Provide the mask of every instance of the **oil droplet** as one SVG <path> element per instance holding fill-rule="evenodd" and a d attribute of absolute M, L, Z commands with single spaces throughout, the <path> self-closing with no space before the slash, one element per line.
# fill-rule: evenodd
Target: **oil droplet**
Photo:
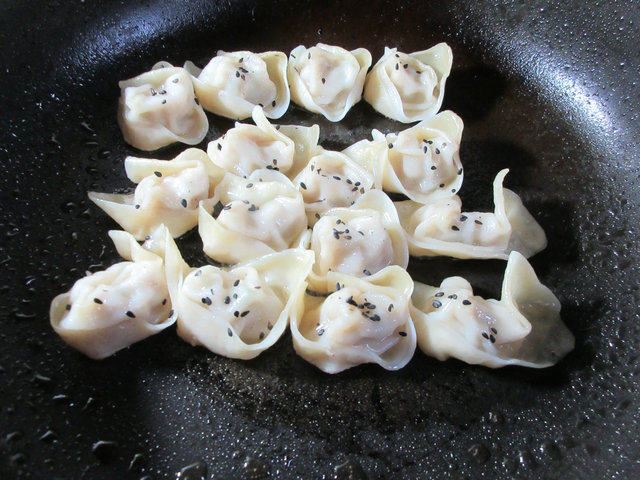
<path fill-rule="evenodd" d="M 367 480 L 368 477 L 362 466 L 354 460 L 350 459 L 341 464 L 336 466 L 334 470 L 334 480 Z"/>
<path fill-rule="evenodd" d="M 50 442 L 54 441 L 57 437 L 56 433 L 52 430 L 47 430 L 44 434 L 39 437 L 39 440 L 46 442 Z"/>
<path fill-rule="evenodd" d="M 180 480 L 205 480 L 207 472 L 207 465 L 203 462 L 196 462 L 185 467 L 180 470 L 177 474 L 176 478 Z"/>
<path fill-rule="evenodd" d="M 486 462 L 490 457 L 490 452 L 486 446 L 480 443 L 471 446 L 467 451 L 473 456 L 475 460 L 482 464 Z"/>
<path fill-rule="evenodd" d="M 242 469 L 244 470 L 244 478 L 247 480 L 257 480 L 262 479 L 268 476 L 269 472 L 267 466 L 260 460 L 250 456 L 247 456 L 244 461 L 242 465 Z"/>

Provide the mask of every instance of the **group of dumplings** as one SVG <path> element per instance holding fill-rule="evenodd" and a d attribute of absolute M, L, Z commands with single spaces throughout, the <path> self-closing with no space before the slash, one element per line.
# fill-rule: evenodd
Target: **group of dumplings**
<path fill-rule="evenodd" d="M 378 111 L 389 118 L 406 123 L 432 118 L 442 105 L 445 83 L 452 66 L 452 53 L 448 44 L 442 43 L 427 50 L 406 54 L 387 48 L 383 56 L 367 75 L 372 62 L 371 52 L 363 48 L 349 51 L 339 47 L 319 43 L 309 49 L 301 45 L 290 52 L 289 59 L 281 52 L 252 53 L 247 51 L 229 52 L 221 51 L 201 70 L 188 60 L 181 69 L 163 61 L 154 65 L 150 71 L 120 83 L 119 122 L 126 141 L 138 149 L 151 151 L 178 141 L 193 146 L 203 141 L 208 130 L 208 121 L 204 110 L 232 119 L 241 120 L 250 117 L 254 108 L 260 106 L 267 118 L 276 119 L 285 114 L 291 101 L 310 111 L 321 114 L 334 123 L 342 120 L 353 105 L 363 98 Z"/>
<path fill-rule="evenodd" d="M 574 347 L 574 337 L 560 319 L 560 302 L 539 280 L 526 258 L 546 247 L 546 235 L 515 193 L 502 187 L 507 170 L 499 172 L 493 184 L 494 212 L 463 212 L 458 193 L 464 176 L 459 153 L 463 122 L 453 111 L 438 112 L 451 62 L 450 48 L 444 44 L 408 56 L 389 48 L 366 78 L 365 97 L 380 112 L 403 121 L 422 121 L 394 135 L 373 131 L 371 140 L 362 140 L 341 151 L 329 151 L 319 145 L 319 126 L 272 125 L 266 117 L 281 117 L 292 98 L 307 108 L 339 121 L 360 97 L 372 56 L 363 48 L 351 52 L 326 45 L 292 50 L 288 66 L 283 54 L 220 53 L 201 71 L 188 62 L 183 69 L 165 66 L 123 84 L 124 132 L 129 143 L 148 146 L 195 137 L 186 126 L 206 119 L 199 105 L 224 116 L 245 117 L 249 111 L 255 124 L 239 123 L 208 145 L 207 152 L 191 147 L 171 160 L 125 158 L 126 174 L 137 186 L 132 194 L 89 193 L 89 197 L 124 229 L 108 232 L 124 261 L 78 280 L 69 291 L 53 299 L 50 314 L 52 326 L 65 342 L 94 359 L 102 359 L 177 322 L 177 334 L 191 344 L 231 358 L 252 359 L 274 344 L 289 327 L 296 353 L 326 373 L 336 373 L 363 363 L 373 363 L 394 371 L 410 362 L 416 347 L 441 361 L 450 357 L 494 368 L 512 364 L 537 368 L 553 365 Z M 465 279 L 451 276 L 435 288 L 413 281 L 406 270 L 410 255 L 507 260 L 500 301 L 478 297 Z M 188 266 L 174 240 L 197 225 L 205 254 L 219 265 Z M 158 95 L 176 108 L 170 117 L 150 103 Z M 136 104 L 147 104 L 147 122 L 131 123 L 134 116 L 141 120 Z M 192 98 L 194 87 L 199 100 L 185 108 L 179 99 Z M 409 200 L 393 202 L 384 191 L 402 194 Z"/>

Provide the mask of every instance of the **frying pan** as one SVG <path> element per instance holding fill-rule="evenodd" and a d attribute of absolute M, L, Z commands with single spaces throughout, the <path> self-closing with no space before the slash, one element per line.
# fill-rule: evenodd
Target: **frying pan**
<path fill-rule="evenodd" d="M 0 479 L 103 479 L 176 478 L 239 478 L 480 478 L 627 479 L 640 477 L 640 401 L 638 225 L 639 221 L 639 7 L 637 2 L 541 1 L 448 2 L 434 1 L 301 2 L 240 0 L 231 2 L 95 1 L 4 1 L 0 6 L 0 176 L 3 230 L 0 255 Z M 156 60 L 205 62 L 218 49 L 282 50 L 322 42 L 352 48 L 366 46 L 377 59 L 387 44 L 411 53 L 445 40 L 454 50 L 454 64 L 444 103 L 466 121 L 461 152 L 466 174 L 461 196 L 469 209 L 491 208 L 491 179 L 500 168 L 512 168 L 506 184 L 517 191 L 548 233 L 549 247 L 531 260 L 540 277 L 562 299 L 562 317 L 576 336 L 576 349 L 556 367 L 540 371 L 509 367 L 496 371 L 455 361 L 439 362 L 418 353 L 407 367 L 393 374 L 370 364 L 330 377 L 295 356 L 289 335 L 252 362 L 233 361 L 187 345 L 170 329 L 104 361 L 92 362 L 63 344 L 49 327 L 47 311 L 51 298 L 89 270 L 101 269 L 119 260 L 105 233 L 116 225 L 89 202 L 85 191 L 125 191 L 132 188 L 124 176 L 123 157 L 136 152 L 124 143 L 116 123 L 117 81 L 147 70 Z M 360 102 L 341 123 L 334 124 L 292 107 L 283 122 L 320 125 L 325 148 L 340 148 L 368 136 L 372 127 L 388 131 L 404 129 Z M 505 261 L 411 260 L 410 273 L 418 280 L 433 284 L 450 275 L 465 275 L 483 296 L 497 297 Z M 195 230 L 179 240 L 190 264 L 206 263 Z M 210 140 L 231 127 L 233 122 L 210 115 Z M 153 154 L 171 159 L 181 146 Z"/>

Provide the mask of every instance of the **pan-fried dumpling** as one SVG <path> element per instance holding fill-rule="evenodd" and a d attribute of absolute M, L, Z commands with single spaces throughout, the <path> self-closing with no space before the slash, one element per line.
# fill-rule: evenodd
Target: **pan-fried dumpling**
<path fill-rule="evenodd" d="M 126 142 L 139 149 L 150 151 L 177 142 L 193 145 L 200 143 L 206 135 L 209 127 L 208 120 L 194 92 L 194 88 L 189 74 L 183 68 L 167 67 L 162 63 L 154 66 L 152 70 L 131 79 L 119 82 L 121 93 L 119 102 L 118 121 Z"/>
<path fill-rule="evenodd" d="M 388 146 L 385 138 L 371 141 L 365 139 L 357 142 L 344 149 L 342 152 L 352 160 L 366 170 L 373 176 L 374 182 L 373 188 L 383 190 L 382 180 L 384 169 L 388 160 Z"/>
<path fill-rule="evenodd" d="M 387 134 L 388 156 L 383 169 L 383 188 L 390 192 L 401 193 L 418 203 L 426 203 L 436 198 L 448 197 L 459 191 L 463 180 L 463 170 L 459 156 L 460 141 L 463 128 L 462 120 L 452 111 L 444 111 L 427 121 L 422 122 L 397 134 Z M 373 140 L 381 140 L 386 138 L 381 132 L 373 130 Z"/>
<path fill-rule="evenodd" d="M 290 180 L 280 173 L 272 170 L 257 170 L 246 179 L 228 173 L 215 190 L 214 201 L 221 206 L 217 219 L 210 215 L 204 206 L 200 207 L 198 230 L 203 242 L 203 249 L 208 256 L 221 263 L 231 264 L 299 246 L 308 237 L 306 216 L 302 196 Z"/>
<path fill-rule="evenodd" d="M 408 264 L 409 254 L 406 240 L 393 203 L 386 194 L 379 190 L 371 190 L 362 195 L 352 207 L 331 209 L 322 216 L 313 227 L 310 248 L 315 252 L 316 260 L 309 280 L 309 289 L 322 292 L 326 286 L 326 277 L 329 272 L 337 272 L 359 277 L 371 276 L 389 265 L 398 265 L 405 269 Z"/>
<path fill-rule="evenodd" d="M 68 344 L 93 359 L 102 359 L 173 324 L 176 318 L 173 311 L 166 282 L 162 258 L 140 246 L 130 234 L 120 231 L 109 231 L 110 235 L 120 255 L 127 260 L 116 264 L 103 271 L 96 272 L 76 281 L 71 290 L 54 298 L 51 305 L 50 314 L 51 325 L 59 336 Z"/>
<path fill-rule="evenodd" d="M 284 53 L 273 51 L 258 53 L 244 51 L 230 52 L 218 51 L 216 56 L 201 70 L 191 62 L 186 62 L 184 68 L 192 75 L 196 93 L 205 109 L 219 115 L 238 120 L 250 117 L 255 106 L 261 106 L 268 118 L 279 118 L 287 111 L 290 101 L 289 87 L 287 77 L 287 58 Z"/>
<path fill-rule="evenodd" d="M 317 154 L 310 159 L 307 165 L 295 178 L 294 182 L 299 188 L 303 197 L 309 225 L 313 225 L 322 214 L 332 208 L 341 207 L 347 207 L 354 204 L 357 199 L 367 191 L 374 187 L 375 176 L 346 155 L 340 152 L 324 150 L 319 147 Z"/>
<path fill-rule="evenodd" d="M 495 212 L 469 212 L 461 213 L 461 200 L 457 195 L 447 198 L 437 199 L 425 205 L 418 204 L 412 201 L 395 202 L 396 207 L 408 240 L 410 254 L 416 256 L 432 256 L 443 255 L 459 258 L 488 258 L 507 259 L 511 251 L 518 251 L 527 258 L 546 248 L 547 242 L 545 232 L 526 208 L 517 194 L 503 187 L 503 181 L 509 169 L 504 169 L 498 173 L 493 184 Z"/>
<path fill-rule="evenodd" d="M 162 224 L 166 225 L 173 237 L 178 237 L 195 226 L 198 218 L 198 204 L 202 201 L 207 205 L 211 204 L 214 188 L 224 175 L 222 170 L 213 165 L 205 152 L 195 148 L 189 148 L 170 161 L 132 157 L 125 158 L 125 169 L 130 180 L 138 184 L 133 194 L 110 194 L 94 192 L 88 192 L 89 198 L 138 240 L 144 240 Z"/>
<path fill-rule="evenodd" d="M 553 293 L 539 281 L 532 267 L 522 255 L 513 251 L 509 257 L 502 287 L 501 301 L 474 296 L 471 285 L 462 277 L 451 277 L 444 280 L 439 288 L 429 286 L 416 282 L 412 298 L 412 316 L 418 336 L 418 345 L 426 354 L 441 360 L 453 357 L 471 364 L 479 364 L 494 368 L 511 365 L 541 368 L 553 365 L 574 348 L 574 338 L 560 318 L 560 303 Z"/>
<path fill-rule="evenodd" d="M 266 118 L 261 107 L 256 106 L 252 115 L 255 125 L 238 123 L 221 137 L 209 143 L 207 153 L 215 165 L 227 171 L 246 178 L 255 170 L 266 169 L 278 171 L 290 177 L 293 172 L 299 172 L 304 166 L 316 147 L 319 135 L 319 127 L 315 125 L 311 127 L 295 126 L 274 126 Z"/>
<path fill-rule="evenodd" d="M 275 343 L 285 331 L 290 317 L 302 315 L 303 297 L 306 287 L 305 280 L 313 263 L 313 253 L 302 249 L 294 249 L 272 254 L 240 264 L 231 269 L 224 269 L 209 265 L 195 269 L 190 267 L 183 261 L 174 241 L 168 235 L 165 255 L 167 279 L 171 298 L 178 316 L 177 327 L 178 334 L 186 341 L 193 345 L 201 345 L 213 352 L 231 358 L 252 359 Z"/>
<path fill-rule="evenodd" d="M 336 373 L 360 364 L 376 363 L 388 370 L 398 370 L 407 364 L 412 357 L 416 346 L 416 335 L 409 309 L 410 298 L 413 288 L 413 281 L 405 270 L 397 266 L 390 266 L 369 277 L 362 278 L 331 272 L 327 276 L 327 285 L 334 285 L 335 291 L 326 297 L 306 295 L 304 316 L 291 317 L 291 328 L 294 348 L 300 356 L 326 373 Z"/>
<path fill-rule="evenodd" d="M 308 49 L 301 45 L 295 48 L 290 54 L 287 72 L 291 91 L 291 98 L 297 104 L 312 112 L 319 113 L 325 116 L 329 121 L 336 122 L 342 120 L 352 106 L 361 99 L 367 71 L 371 64 L 372 59 L 369 51 L 363 48 L 359 48 L 350 52 L 340 47 L 327 45 L 320 43 Z"/>
<path fill-rule="evenodd" d="M 395 48 L 385 48 L 385 53 L 367 76 L 364 92 L 364 99 L 372 105 L 374 109 L 391 119 L 406 123 L 429 119 L 435 115 L 441 107 L 444 94 L 446 80 L 449 75 L 452 64 L 452 50 L 446 43 L 440 43 L 427 50 L 407 54 L 400 52 Z"/>

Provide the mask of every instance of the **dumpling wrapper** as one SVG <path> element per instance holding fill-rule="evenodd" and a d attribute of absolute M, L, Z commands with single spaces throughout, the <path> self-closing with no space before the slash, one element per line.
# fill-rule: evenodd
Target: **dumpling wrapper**
<path fill-rule="evenodd" d="M 273 51 L 254 53 L 246 51 L 226 52 L 220 50 L 202 70 L 188 60 L 184 65 L 185 70 L 191 74 L 196 93 L 205 109 L 214 113 L 228 118 L 240 120 L 250 117 L 255 106 L 263 107 L 266 116 L 270 118 L 280 118 L 287 110 L 290 103 L 290 95 L 287 74 L 287 58 L 284 53 Z"/>
<path fill-rule="evenodd" d="M 319 128 L 316 124 L 311 127 L 297 126 L 284 126 L 272 125 L 265 116 L 262 108 L 258 106 L 253 109 L 252 117 L 256 125 L 237 123 L 221 137 L 208 144 L 207 153 L 215 165 L 228 172 L 247 178 L 253 171 L 265 168 L 281 172 L 291 178 L 302 169 L 317 147 L 319 135 Z"/>
<path fill-rule="evenodd" d="M 463 123 L 459 116 L 450 111 L 444 111 L 429 120 L 420 123 L 397 134 L 393 133 L 385 135 L 374 129 L 372 135 L 375 141 L 385 140 L 388 145 L 388 156 L 383 162 L 382 182 L 384 190 L 405 195 L 410 199 L 420 203 L 426 203 L 436 198 L 450 197 L 461 189 L 463 178 L 463 170 L 459 154 Z"/>
<path fill-rule="evenodd" d="M 307 220 L 302 196 L 290 180 L 280 173 L 273 170 L 256 170 L 246 180 L 228 173 L 216 188 L 213 203 L 220 204 L 221 209 L 216 219 L 212 216 L 204 205 L 200 206 L 198 229 L 203 242 L 204 252 L 211 258 L 222 263 L 231 264 L 263 256 L 275 252 L 297 247 L 308 242 Z"/>
<path fill-rule="evenodd" d="M 167 235 L 165 263 L 170 295 L 178 316 L 177 325 L 178 335 L 193 346 L 201 345 L 213 352 L 227 357 L 247 360 L 255 357 L 275 343 L 285 331 L 290 317 L 301 316 L 303 307 L 303 297 L 306 287 L 305 281 L 314 261 L 312 252 L 300 249 L 294 249 L 272 254 L 239 264 L 229 270 L 209 265 L 198 268 L 190 268 L 183 260 L 173 240 Z"/>
<path fill-rule="evenodd" d="M 138 184 L 133 194 L 111 194 L 95 192 L 88 192 L 89 198 L 112 218 L 125 230 L 133 235 L 138 240 L 145 240 L 163 223 L 174 237 L 178 237 L 191 229 L 198 223 L 198 203 L 203 201 L 206 207 L 213 206 L 212 200 L 214 189 L 224 175 L 224 171 L 213 165 L 205 152 L 195 148 L 189 148 L 170 161 L 130 157 L 125 158 L 125 168 L 128 178 L 133 182 Z"/>
<path fill-rule="evenodd" d="M 118 121 L 126 142 L 138 149 L 148 151 L 155 150 L 176 142 L 180 142 L 190 145 L 196 145 L 204 139 L 208 131 L 209 125 L 206 115 L 196 96 L 190 75 L 183 69 L 169 66 L 162 62 L 154 66 L 152 70 L 131 79 L 119 82 L 121 93 L 118 109 Z"/>
<path fill-rule="evenodd" d="M 290 53 L 287 71 L 292 99 L 295 103 L 312 112 L 321 114 L 334 123 L 343 119 L 352 106 L 361 99 L 367 71 L 371 64 L 372 58 L 368 50 L 361 48 L 352 51 L 348 51 L 340 47 L 320 43 L 308 49 L 301 45 L 297 47 Z"/>
<path fill-rule="evenodd" d="M 367 191 L 374 187 L 375 179 L 374 175 L 342 152 L 330 151 L 318 147 L 316 153 L 294 179 L 294 184 L 298 186 L 303 197 L 309 225 L 311 226 L 327 211 L 333 208 L 351 206 Z"/>
<path fill-rule="evenodd" d="M 444 280 L 439 288 L 415 282 L 411 311 L 418 337 L 418 344 L 423 352 L 440 360 L 453 357 L 470 364 L 478 364 L 493 368 L 514 365 L 536 368 L 545 368 L 555 364 L 574 348 L 575 339 L 560 318 L 560 302 L 552 292 L 539 281 L 532 267 L 519 252 L 511 252 L 503 280 L 501 301 L 474 296 L 471 285 L 462 277 L 451 277 Z"/>
<path fill-rule="evenodd" d="M 359 277 L 364 277 L 374 274 L 390 265 L 397 265 L 406 269 L 409 258 L 408 246 L 393 203 L 386 194 L 379 190 L 371 190 L 362 195 L 350 208 L 335 208 L 325 213 L 313 227 L 310 249 L 315 252 L 316 261 L 308 280 L 310 291 L 325 292 L 327 287 L 326 277 L 329 272 L 336 272 Z"/>
<path fill-rule="evenodd" d="M 411 359 L 416 347 L 416 334 L 410 314 L 409 304 L 414 282 L 402 267 L 390 266 L 371 276 L 362 278 L 331 272 L 327 276 L 327 286 L 334 285 L 335 291 L 326 297 L 306 295 L 304 316 L 291 318 L 291 329 L 294 347 L 297 354 L 326 373 L 337 373 L 360 364 L 375 363 L 388 370 L 397 370 L 405 366 Z"/>
<path fill-rule="evenodd" d="M 394 120 L 407 123 L 431 119 L 439 110 L 443 101 L 446 81 L 450 73 L 453 59 L 451 48 L 445 43 L 440 43 L 426 50 L 407 54 L 400 52 L 395 48 L 385 47 L 385 53 L 374 66 L 367 76 L 364 92 L 364 98 L 377 111 Z"/>
<path fill-rule="evenodd" d="M 509 170 L 505 169 L 498 173 L 493 184 L 495 212 L 461 212 L 461 199 L 456 195 L 449 198 L 437 199 L 424 206 L 411 201 L 404 201 L 395 203 L 401 223 L 406 234 L 411 255 L 416 256 L 435 256 L 442 255 L 456 258 L 499 259 L 507 259 L 512 251 L 518 251 L 527 258 L 546 248 L 547 240 L 544 231 L 526 208 L 517 194 L 503 187 L 503 181 Z"/>
<path fill-rule="evenodd" d="M 130 234 L 120 231 L 109 231 L 110 235 L 120 255 L 127 260 L 113 265 L 105 270 L 93 273 L 76 281 L 70 291 L 54 297 L 50 309 L 50 321 L 53 328 L 63 341 L 93 359 L 103 359 L 126 347 L 160 331 L 173 324 L 177 319 L 169 297 L 162 258 L 154 253 L 144 249 Z"/>

